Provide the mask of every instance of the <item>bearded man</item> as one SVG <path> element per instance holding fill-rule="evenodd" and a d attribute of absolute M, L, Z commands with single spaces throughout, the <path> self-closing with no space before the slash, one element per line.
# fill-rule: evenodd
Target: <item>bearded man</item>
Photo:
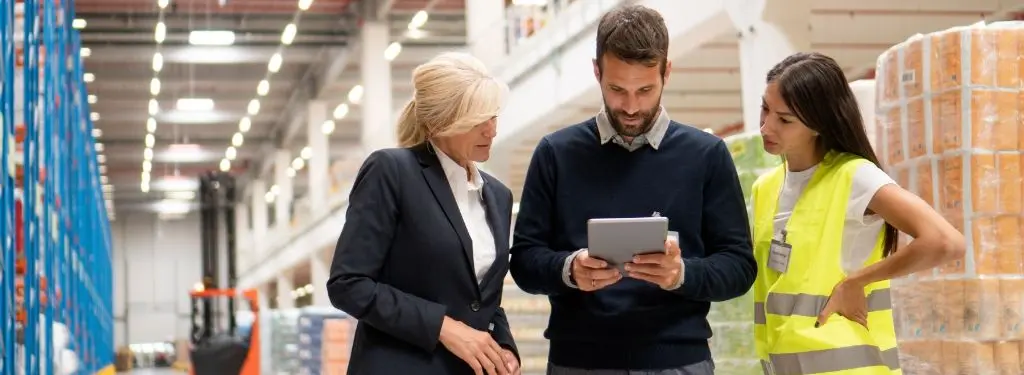
<path fill-rule="evenodd" d="M 550 342 L 548 369 L 549 375 L 602 374 L 713 374 L 714 367 L 708 343 L 712 333 L 706 317 L 711 303 L 744 295 L 755 281 L 756 269 L 744 197 L 730 153 L 721 139 L 702 130 L 672 121 L 660 101 L 672 64 L 667 60 L 669 39 L 663 18 L 656 11 L 640 6 L 626 6 L 611 11 L 599 21 L 593 70 L 602 90 L 604 109 L 594 117 L 545 136 L 536 147 L 526 176 L 511 251 L 510 272 L 518 286 L 528 293 L 548 295 L 552 310 L 545 336 Z M 625 265 L 624 273 L 587 253 L 587 221 L 591 219 L 653 216 L 666 216 L 677 239 L 667 239 L 665 253 L 640 255 Z"/>

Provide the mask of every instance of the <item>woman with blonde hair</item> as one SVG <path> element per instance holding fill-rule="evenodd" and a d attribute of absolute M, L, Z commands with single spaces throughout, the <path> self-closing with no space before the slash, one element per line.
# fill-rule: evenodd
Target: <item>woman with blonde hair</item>
<path fill-rule="evenodd" d="M 505 313 L 500 306 L 503 282 L 507 272 L 512 200 L 511 191 L 497 179 L 477 169 L 476 163 L 488 160 L 498 115 L 507 86 L 489 75 L 483 64 L 469 54 L 445 53 L 416 68 L 413 73 L 414 96 L 400 116 L 397 132 L 401 148 L 383 149 L 370 154 L 358 172 L 350 197 L 345 224 L 336 247 L 327 286 L 331 304 L 358 319 L 348 372 L 352 375 L 434 374 L 519 374 L 518 354 Z"/>

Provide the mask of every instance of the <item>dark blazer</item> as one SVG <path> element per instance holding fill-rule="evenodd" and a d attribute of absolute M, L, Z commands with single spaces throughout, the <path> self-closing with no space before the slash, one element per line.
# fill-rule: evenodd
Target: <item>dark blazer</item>
<path fill-rule="evenodd" d="M 504 278 L 507 272 L 512 199 L 511 191 L 498 180 L 482 172 L 484 205 L 495 240 L 497 259 L 479 284 L 475 281 L 471 240 L 435 150 L 426 143 L 409 148 L 379 150 L 370 154 L 358 172 L 350 195 L 346 221 L 336 247 L 327 286 L 329 298 L 335 307 L 358 319 L 348 371 L 349 375 L 385 375 L 408 374 L 426 375 L 473 374 L 470 367 L 440 344 L 439 335 L 443 317 L 448 316 L 481 331 L 489 331 L 498 344 L 518 354 L 504 311 L 500 306 Z"/>

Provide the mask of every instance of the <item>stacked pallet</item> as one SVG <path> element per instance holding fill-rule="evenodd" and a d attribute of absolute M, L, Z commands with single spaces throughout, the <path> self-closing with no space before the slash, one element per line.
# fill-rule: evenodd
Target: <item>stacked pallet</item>
<path fill-rule="evenodd" d="M 325 328 L 327 320 L 343 319 L 348 318 L 346 314 L 333 308 L 306 307 L 301 310 L 297 321 L 298 341 L 297 349 L 298 371 L 292 374 L 305 375 L 312 375 L 327 374 L 321 371 L 324 363 L 324 338 Z M 335 331 L 327 331 L 337 336 Z"/>
<path fill-rule="evenodd" d="M 270 344 L 269 368 L 271 374 L 280 375 L 293 375 L 298 373 L 300 365 L 297 355 L 299 338 L 298 323 L 299 311 L 295 309 L 283 309 L 271 311 L 270 323 L 268 335 Z"/>
<path fill-rule="evenodd" d="M 876 125 L 881 140 L 878 151 L 888 172 L 903 186 L 924 199 L 966 236 L 967 256 L 949 265 L 893 282 L 893 297 L 905 373 L 979 374 L 1024 374 L 1024 268 L 1021 249 L 1024 226 L 1022 203 L 1022 175 L 1024 171 L 1024 132 L 1019 111 L 1024 101 L 1021 83 L 1024 49 L 1024 23 L 999 23 L 956 28 L 927 35 L 918 35 L 879 56 Z"/>
<path fill-rule="evenodd" d="M 324 320 L 323 325 L 321 348 L 321 375 L 346 375 L 350 356 L 355 322 L 353 319 L 343 318 L 332 318 Z"/>

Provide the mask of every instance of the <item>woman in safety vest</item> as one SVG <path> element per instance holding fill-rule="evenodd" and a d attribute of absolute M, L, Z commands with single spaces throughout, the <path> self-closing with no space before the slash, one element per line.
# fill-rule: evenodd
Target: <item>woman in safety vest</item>
<path fill-rule="evenodd" d="M 817 53 L 798 53 L 783 60 L 768 73 L 761 114 L 761 129 L 765 151 L 784 158 L 784 164 L 759 178 L 753 189 L 753 233 L 759 270 L 755 287 L 755 346 L 766 374 L 840 374 L 849 375 L 900 374 L 888 281 L 963 257 L 965 244 L 963 236 L 921 199 L 898 186 L 881 168 L 868 139 L 858 106 L 841 67 L 831 58 Z M 898 229 L 915 239 L 897 251 Z"/>

